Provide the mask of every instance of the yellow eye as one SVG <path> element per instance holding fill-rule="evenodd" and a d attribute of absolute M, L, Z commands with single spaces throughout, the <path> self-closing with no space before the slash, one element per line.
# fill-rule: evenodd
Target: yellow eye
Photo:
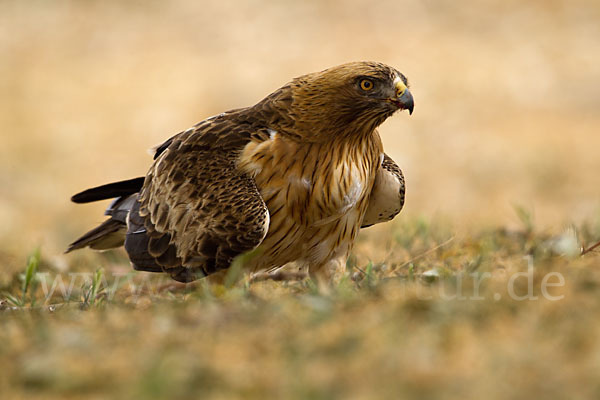
<path fill-rule="evenodd" d="M 365 91 L 369 91 L 373 89 L 374 85 L 372 81 L 368 79 L 363 79 L 360 83 L 360 88 Z"/>

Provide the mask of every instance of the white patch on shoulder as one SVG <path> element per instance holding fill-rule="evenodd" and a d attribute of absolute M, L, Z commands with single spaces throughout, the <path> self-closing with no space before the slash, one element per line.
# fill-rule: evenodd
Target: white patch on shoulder
<path fill-rule="evenodd" d="M 148 149 L 147 150 L 147 154 L 153 157 L 158 149 L 162 144 L 163 143 L 156 145 Z"/>
<path fill-rule="evenodd" d="M 271 140 L 274 140 L 277 134 L 277 131 L 276 131 L 272 129 L 267 129 L 267 131 L 269 134 Z"/>
<path fill-rule="evenodd" d="M 382 166 L 384 159 L 384 154 L 382 153 L 381 152 L 380 157 L 379 166 Z"/>
<path fill-rule="evenodd" d="M 214 115 L 205 119 L 205 121 L 210 121 L 217 118 L 225 115 L 224 111 L 223 113 L 220 113 L 216 115 Z"/>

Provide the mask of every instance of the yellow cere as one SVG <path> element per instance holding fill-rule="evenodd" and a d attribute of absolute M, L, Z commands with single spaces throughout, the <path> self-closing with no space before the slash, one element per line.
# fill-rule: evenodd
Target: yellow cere
<path fill-rule="evenodd" d="M 400 78 L 397 78 L 397 80 L 395 84 L 396 89 L 397 97 L 401 97 L 403 95 L 407 88 L 406 86 Z"/>

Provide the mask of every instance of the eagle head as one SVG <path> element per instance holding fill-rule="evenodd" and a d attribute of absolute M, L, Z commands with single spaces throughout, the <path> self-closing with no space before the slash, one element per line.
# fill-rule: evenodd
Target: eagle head
<path fill-rule="evenodd" d="M 351 135 L 369 134 L 390 116 L 399 110 L 407 110 L 412 114 L 414 103 L 406 77 L 394 68 L 378 62 L 353 62 L 330 68 L 322 71 L 301 76 L 293 80 L 290 85 L 291 95 L 290 114 L 295 122 L 295 128 L 305 132 L 303 136 L 324 138 L 342 135 L 346 136 Z"/>

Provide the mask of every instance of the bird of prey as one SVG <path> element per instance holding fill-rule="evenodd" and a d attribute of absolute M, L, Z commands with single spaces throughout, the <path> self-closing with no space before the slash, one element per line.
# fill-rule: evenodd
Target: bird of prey
<path fill-rule="evenodd" d="M 392 219 L 403 208 L 405 187 L 403 174 L 394 161 L 385 154 L 377 127 L 398 110 L 407 110 L 412 114 L 414 104 L 406 77 L 392 67 L 376 62 L 353 62 L 295 78 L 253 106 L 229 111 L 209 118 L 170 138 L 154 150 L 154 160 L 146 176 L 95 187 L 74 195 L 72 201 L 82 203 L 114 198 L 105 213 L 110 218 L 71 244 L 67 252 L 88 246 L 100 250 L 124 245 L 135 270 L 168 273 L 175 281 L 188 282 L 228 269 L 235 258 L 243 260 L 243 269 L 250 273 L 275 271 L 291 261 L 307 268 L 310 276 L 319 283 L 328 283 L 341 273 L 360 228 Z"/>

